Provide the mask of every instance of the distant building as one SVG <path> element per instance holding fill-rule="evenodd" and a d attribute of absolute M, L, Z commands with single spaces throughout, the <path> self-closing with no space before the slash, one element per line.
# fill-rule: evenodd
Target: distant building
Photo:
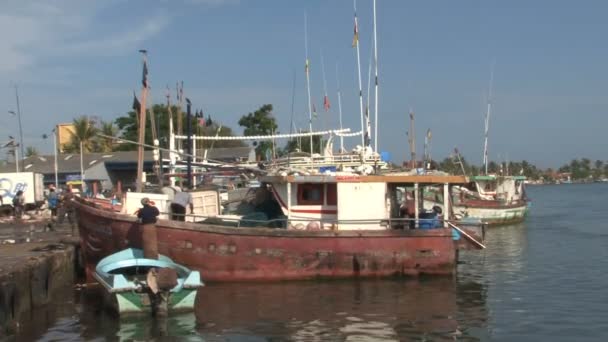
<path fill-rule="evenodd" d="M 75 131 L 73 123 L 65 123 L 63 124 L 57 124 L 56 128 L 57 136 L 57 148 L 60 153 L 64 152 L 64 145 L 69 144 Z"/>
<path fill-rule="evenodd" d="M 85 181 L 88 185 L 93 182 L 98 184 L 98 190 L 112 190 L 120 182 L 123 190 L 135 188 L 137 176 L 137 151 L 116 151 L 107 153 L 87 153 L 83 154 L 82 167 Z M 81 176 L 81 162 L 79 153 L 70 154 L 61 152 L 57 157 L 57 167 L 58 185 L 63 186 L 69 184 L 76 187 L 81 187 L 82 183 Z M 44 185 L 55 184 L 54 155 L 31 156 L 20 161 L 20 171 L 27 172 L 36 172 L 44 174 Z M 237 147 L 235 148 L 220 148 L 208 150 L 207 157 L 209 161 L 228 163 L 239 163 L 246 162 L 254 156 L 254 149 L 250 147 Z M 150 175 L 155 174 L 153 150 L 145 150 L 144 155 L 144 172 Z M 7 172 L 15 172 L 15 162 L 8 162 L 0 165 L 0 173 Z M 175 171 L 180 172 L 185 171 L 185 161 L 179 161 Z M 163 155 L 165 162 L 163 168 L 165 173 L 169 171 L 168 166 L 167 155 Z"/>

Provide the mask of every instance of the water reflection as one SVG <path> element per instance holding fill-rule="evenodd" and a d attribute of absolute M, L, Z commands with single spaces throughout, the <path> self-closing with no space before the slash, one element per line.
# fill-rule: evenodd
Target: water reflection
<path fill-rule="evenodd" d="M 503 278 L 506 276 L 514 276 L 520 273 L 525 266 L 526 259 L 528 251 L 528 236 L 529 224 L 525 222 L 516 224 L 492 227 L 486 229 L 485 242 L 487 249 L 480 251 L 461 251 L 460 258 L 461 266 L 459 266 L 458 273 L 459 278 L 466 278 L 481 282 L 486 282 L 495 283 L 496 277 Z"/>
<path fill-rule="evenodd" d="M 485 338 L 487 325 L 486 288 L 482 283 L 451 278 L 422 278 L 410 280 L 358 280 L 263 283 L 212 284 L 200 290 L 195 313 L 171 315 L 165 320 L 155 320 L 147 316 L 119 317 L 104 310 L 101 302 L 100 289 L 91 289 L 73 294 L 37 311 L 29 325 L 16 339 L 47 341 L 62 340 L 111 340 L 128 341 L 173 339 L 197 341 L 265 341 L 282 340 L 305 341 L 399 341 L 415 339 L 450 340 L 477 340 Z"/>
<path fill-rule="evenodd" d="M 480 337 L 477 333 L 470 333 L 470 328 L 483 327 L 486 320 L 485 289 L 478 283 L 471 282 L 459 284 L 452 278 L 406 280 L 386 280 L 299 282 L 264 284 L 233 284 L 211 285 L 201 290 L 197 307 L 198 332 L 207 340 L 220 337 L 233 339 L 250 338 L 261 338 L 266 341 L 275 338 L 303 341 L 345 340 L 350 341 L 399 341 L 424 337 L 441 340 L 466 339 L 474 340 Z"/>

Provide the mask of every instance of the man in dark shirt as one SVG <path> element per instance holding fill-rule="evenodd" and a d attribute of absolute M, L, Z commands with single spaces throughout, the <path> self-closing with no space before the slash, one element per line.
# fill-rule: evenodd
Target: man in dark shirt
<path fill-rule="evenodd" d="M 146 197 L 141 200 L 142 208 L 137 211 L 137 216 L 140 220 L 142 228 L 142 239 L 144 258 L 154 259 L 158 259 L 158 248 L 156 226 L 157 218 L 160 214 L 159 211 L 147 197 Z"/>

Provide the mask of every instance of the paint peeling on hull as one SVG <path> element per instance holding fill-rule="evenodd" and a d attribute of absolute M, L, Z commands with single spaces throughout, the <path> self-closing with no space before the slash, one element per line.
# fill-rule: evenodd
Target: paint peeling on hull
<path fill-rule="evenodd" d="M 354 231 L 300 231 L 266 228 L 234 228 L 160 220 L 157 229 L 160 253 L 187 267 L 200 271 L 207 281 L 259 281 L 322 278 L 381 277 L 400 275 L 416 276 L 422 274 L 449 275 L 455 273 L 456 257 L 456 247 L 450 229 L 418 230 Z M 103 257 L 128 247 L 141 248 L 141 230 L 133 217 L 98 209 L 79 203 L 79 227 L 84 256 L 88 271 Z M 110 234 L 105 230 L 100 231 L 99 227 L 101 223 L 110 230 Z"/>

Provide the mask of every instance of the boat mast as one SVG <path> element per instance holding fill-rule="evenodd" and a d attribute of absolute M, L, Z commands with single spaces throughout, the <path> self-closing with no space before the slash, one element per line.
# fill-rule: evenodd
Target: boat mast
<path fill-rule="evenodd" d="M 374 137 L 374 148 L 375 152 L 378 152 L 378 93 L 379 89 L 378 70 L 378 64 L 377 41 L 376 13 L 376 0 L 373 0 L 373 17 L 374 53 L 375 82 L 375 88 L 374 111 L 374 124 L 375 128 Z"/>
<path fill-rule="evenodd" d="M 361 125 L 362 142 L 362 146 L 364 149 L 367 145 L 368 133 L 366 127 L 369 126 L 364 123 L 363 97 L 362 89 L 361 68 L 360 58 L 359 39 L 359 32 L 357 15 L 356 8 L 356 0 L 353 0 L 354 8 L 354 30 L 353 47 L 356 47 L 356 51 L 358 74 L 359 98 L 360 109 Z"/>
<path fill-rule="evenodd" d="M 489 88 L 487 104 L 487 110 L 485 120 L 484 146 L 484 153 L 483 157 L 484 169 L 486 176 L 488 173 L 488 142 L 489 122 L 491 111 L 491 107 L 492 89 L 494 74 L 494 67 L 495 63 L 493 63 L 491 69 L 490 81 Z"/>
<path fill-rule="evenodd" d="M 177 110 L 176 116 L 177 116 L 176 120 L 177 128 L 176 126 L 177 135 L 183 135 L 183 117 L 182 113 L 183 99 L 183 80 L 181 83 L 181 88 L 179 82 L 176 82 Z M 177 141 L 177 146 L 176 146 L 178 150 L 182 150 L 183 146 L 181 139 L 180 141 Z"/>
<path fill-rule="evenodd" d="M 310 90 L 310 79 L 309 75 L 310 71 L 310 64 L 308 56 L 308 52 L 307 29 L 307 16 L 305 11 L 304 15 L 305 39 L 305 56 L 306 60 L 305 65 L 306 78 L 307 90 L 308 101 L 309 121 L 309 131 L 311 134 L 313 130 L 312 125 L 312 106 Z M 310 140 L 310 160 L 312 165 L 313 159 L 313 138 L 311 135 Z"/>
<path fill-rule="evenodd" d="M 139 120 L 139 132 L 138 140 L 140 145 L 138 147 L 137 173 L 136 192 L 142 192 L 143 188 L 143 169 L 144 149 L 143 145 L 145 141 L 145 134 L 146 112 L 146 101 L 148 85 L 147 50 L 139 50 L 140 53 L 142 53 L 143 67 L 142 78 L 142 90 Z"/>
<path fill-rule="evenodd" d="M 409 141 L 410 145 L 411 161 L 411 167 L 412 169 L 416 168 L 416 157 L 415 138 L 414 117 L 414 112 L 411 108 L 409 114 L 410 120 L 410 124 Z"/>
<path fill-rule="evenodd" d="M 170 99 L 171 96 L 169 87 L 167 84 L 167 93 L 166 93 L 168 113 L 169 137 L 169 150 L 174 151 L 175 149 L 175 135 L 173 125 L 173 117 Z M 173 151 L 169 153 L 170 172 L 171 174 L 175 173 L 175 167 L 176 157 Z M 174 182 L 174 177 L 170 177 L 171 183 L 170 185 L 174 185 L 173 180 Z"/>
<path fill-rule="evenodd" d="M 339 79 L 338 65 L 336 62 L 336 71 L 337 89 L 338 101 L 339 117 L 339 121 L 340 129 L 343 129 L 342 116 L 341 95 L 341 93 Z M 340 137 L 340 153 L 344 152 L 344 138 L 341 134 Z"/>
<path fill-rule="evenodd" d="M 430 166 L 431 158 L 431 142 L 432 136 L 431 129 L 429 128 L 425 137 L 425 144 L 424 148 L 425 152 L 424 151 L 425 159 L 425 168 L 427 168 L 427 166 Z"/>
<path fill-rule="evenodd" d="M 296 78 L 297 76 L 296 69 L 294 69 L 293 74 L 292 94 L 291 111 L 291 116 L 290 133 L 291 135 L 294 131 L 295 127 L 294 120 L 295 97 L 296 85 Z M 290 151 L 287 151 L 288 161 L 288 168 L 290 165 L 290 157 L 291 155 Z"/>

